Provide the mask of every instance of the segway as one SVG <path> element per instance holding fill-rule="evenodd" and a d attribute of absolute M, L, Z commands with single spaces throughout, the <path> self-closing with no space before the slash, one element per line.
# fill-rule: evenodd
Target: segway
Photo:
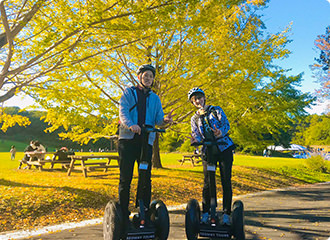
<path fill-rule="evenodd" d="M 103 230 L 104 240 L 126 240 L 149 239 L 167 240 L 169 233 L 169 215 L 165 204 L 160 200 L 156 200 L 151 202 L 148 212 L 146 213 L 143 200 L 138 198 L 139 212 L 129 219 L 128 226 L 124 226 L 124 219 L 121 207 L 118 202 L 110 201 L 106 206 L 103 221 Z M 146 159 L 148 139 L 150 132 L 165 132 L 165 130 L 147 126 L 141 129 L 142 133 L 142 143 L 141 160 L 139 166 L 139 177 L 143 185 L 146 179 L 146 175 L 149 163 L 143 159 Z M 138 194 L 141 196 L 145 194 Z"/>
<path fill-rule="evenodd" d="M 199 202 L 195 199 L 191 199 L 188 203 L 186 209 L 185 221 L 185 225 L 186 235 L 188 240 L 197 240 L 199 236 L 204 238 L 217 239 L 232 239 L 232 237 L 237 240 L 245 240 L 244 225 L 243 203 L 239 200 L 235 201 L 233 204 L 233 208 L 231 216 L 231 225 L 222 224 L 220 220 L 222 215 L 222 213 L 216 211 L 216 195 L 214 195 L 216 187 L 215 173 L 216 169 L 216 162 L 213 158 L 212 147 L 220 143 L 213 141 L 205 141 L 201 143 L 193 143 L 194 146 L 202 145 L 206 146 L 207 156 L 207 168 L 209 179 L 208 179 L 210 186 L 211 197 L 210 208 L 210 217 L 206 223 L 201 223 L 201 212 Z"/>

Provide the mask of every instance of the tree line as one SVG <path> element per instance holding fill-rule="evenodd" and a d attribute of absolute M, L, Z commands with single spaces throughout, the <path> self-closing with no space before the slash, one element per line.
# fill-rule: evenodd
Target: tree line
<path fill-rule="evenodd" d="M 317 115 L 315 114 L 306 116 L 306 117 L 297 123 L 297 126 L 295 130 L 295 133 L 292 140 L 295 143 L 300 144 L 305 146 L 318 145 L 330 145 L 330 114 Z"/>
<path fill-rule="evenodd" d="M 17 124 L 9 128 L 6 132 L 0 131 L 0 139 L 7 140 L 11 140 L 24 143 L 29 144 L 31 140 L 36 140 L 40 141 L 42 145 L 46 147 L 48 151 L 54 151 L 55 149 L 59 149 L 64 146 L 70 149 L 77 151 L 90 151 L 88 150 L 97 151 L 100 149 L 107 151 L 116 149 L 116 143 L 109 139 L 102 138 L 97 141 L 91 141 L 86 144 L 81 144 L 72 141 L 68 139 L 62 139 L 57 135 L 64 129 L 59 129 L 56 131 L 50 133 L 44 131 L 49 125 L 41 119 L 47 114 L 43 111 L 21 111 L 19 107 L 7 107 L 3 110 L 8 114 L 14 115 L 16 114 L 29 119 L 30 124 L 26 126 L 20 126 Z"/>
<path fill-rule="evenodd" d="M 325 145 L 330 146 L 330 114 L 329 114 L 316 115 L 318 114 L 308 115 L 298 119 L 287 131 L 281 131 L 281 135 L 279 141 L 272 143 L 279 146 L 289 147 L 291 143 L 302 145 L 308 147 L 318 145 Z M 169 152 L 174 151 L 188 152 L 188 151 L 192 152 L 194 148 L 190 146 L 190 140 L 186 138 L 178 133 L 166 133 L 161 137 L 160 146 L 161 150 Z M 254 143 L 257 145 L 258 143 L 260 147 L 254 150 L 248 151 L 242 146 L 236 143 L 237 147 L 237 151 L 239 151 L 261 155 L 263 149 L 268 145 L 261 145 L 262 141 Z M 264 135 L 264 141 L 268 141 L 272 137 L 268 135 Z"/>
<path fill-rule="evenodd" d="M 110 139 L 102 138 L 95 142 L 91 140 L 89 143 L 82 145 L 76 142 L 71 141 L 67 139 L 62 139 L 57 135 L 63 131 L 63 128 L 50 133 L 44 132 L 48 125 L 48 124 L 41 119 L 47 114 L 43 111 L 20 111 L 19 107 L 8 107 L 4 110 L 9 114 L 17 114 L 29 118 L 30 124 L 24 127 L 17 125 L 10 128 L 5 132 L 0 132 L 0 139 L 12 140 L 28 144 L 31 140 L 38 140 L 46 146 L 58 148 L 65 146 L 71 149 L 89 151 L 89 150 L 98 151 L 99 149 L 112 150 L 116 150 L 116 142 Z M 286 134 L 283 133 L 283 140 L 277 144 L 287 146 L 291 143 L 301 144 L 305 146 L 318 145 L 330 145 L 330 114 L 315 115 L 308 115 L 296 122 Z M 162 152 L 191 152 L 195 149 L 190 146 L 190 140 L 184 137 L 187 135 L 173 131 L 161 135 L 159 145 Z M 261 154 L 263 147 L 251 153 Z M 238 151 L 244 150 L 244 147 L 238 145 Z M 52 151 L 55 149 L 50 149 L 48 150 Z"/>

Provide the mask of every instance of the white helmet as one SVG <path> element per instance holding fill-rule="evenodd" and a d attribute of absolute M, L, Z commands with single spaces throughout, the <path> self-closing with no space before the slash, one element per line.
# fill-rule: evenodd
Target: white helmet
<path fill-rule="evenodd" d="M 195 87 L 191 89 L 188 93 L 188 100 L 190 101 L 192 96 L 198 93 L 200 93 L 204 95 L 205 97 L 205 94 L 203 90 L 197 87 Z"/>

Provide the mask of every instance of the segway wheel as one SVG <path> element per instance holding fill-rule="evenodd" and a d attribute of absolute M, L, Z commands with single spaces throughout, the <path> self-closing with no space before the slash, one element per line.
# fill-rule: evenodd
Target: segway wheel
<path fill-rule="evenodd" d="M 121 209 L 119 203 L 110 201 L 106 206 L 103 221 L 103 232 L 104 240 L 120 240 L 122 232 L 122 225 L 123 217 Z"/>
<path fill-rule="evenodd" d="M 155 225 L 156 231 L 155 233 L 156 239 L 162 240 L 166 240 L 168 238 L 170 225 L 169 216 L 167 208 L 165 204 L 160 200 L 154 200 L 150 205 L 150 219 Z"/>
<path fill-rule="evenodd" d="M 198 239 L 199 228 L 200 220 L 200 215 L 201 215 L 200 211 L 200 207 L 198 201 L 194 199 L 190 199 L 188 203 L 186 208 L 185 223 L 186 236 L 188 240 L 194 240 Z"/>
<path fill-rule="evenodd" d="M 233 234 L 236 240 L 245 240 L 244 223 L 244 209 L 242 201 L 238 200 L 234 202 L 233 207 L 232 217 L 233 225 Z"/>

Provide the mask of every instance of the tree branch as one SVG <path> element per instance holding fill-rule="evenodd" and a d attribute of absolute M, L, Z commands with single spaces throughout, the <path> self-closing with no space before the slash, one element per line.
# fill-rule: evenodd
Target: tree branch
<path fill-rule="evenodd" d="M 8 100 L 14 96 L 15 96 L 16 93 L 19 88 L 19 87 L 16 86 L 12 88 L 4 94 L 5 95 L 0 96 L 0 103 L 4 102 Z"/>
<path fill-rule="evenodd" d="M 0 74 L 0 89 L 2 88 L 4 81 L 4 77 L 1 77 L 8 71 L 13 53 L 13 39 L 11 35 L 10 29 L 6 12 L 4 6 L 4 1 L 2 1 L 0 2 L 0 6 L 1 20 L 2 20 L 5 31 L 5 33 L 6 39 L 9 44 L 7 58 Z"/>
<path fill-rule="evenodd" d="M 43 2 L 48 1 L 46 0 L 40 0 L 34 4 L 30 11 L 26 14 L 25 15 L 21 21 L 11 30 L 11 35 L 13 39 L 29 22 L 40 8 Z M 9 42 L 6 36 L 6 33 L 1 33 L 0 36 L 0 49 Z M 4 3 L 4 0 L 0 2 L 3 6 Z M 3 15 L 2 12 L 1 15 Z"/>
<path fill-rule="evenodd" d="M 117 105 L 119 105 L 119 102 L 112 98 L 108 93 L 104 91 L 104 89 L 97 85 L 89 76 L 86 72 L 81 65 L 80 65 L 82 69 L 83 70 L 86 77 L 90 83 L 98 89 L 105 95 L 114 103 Z"/>

